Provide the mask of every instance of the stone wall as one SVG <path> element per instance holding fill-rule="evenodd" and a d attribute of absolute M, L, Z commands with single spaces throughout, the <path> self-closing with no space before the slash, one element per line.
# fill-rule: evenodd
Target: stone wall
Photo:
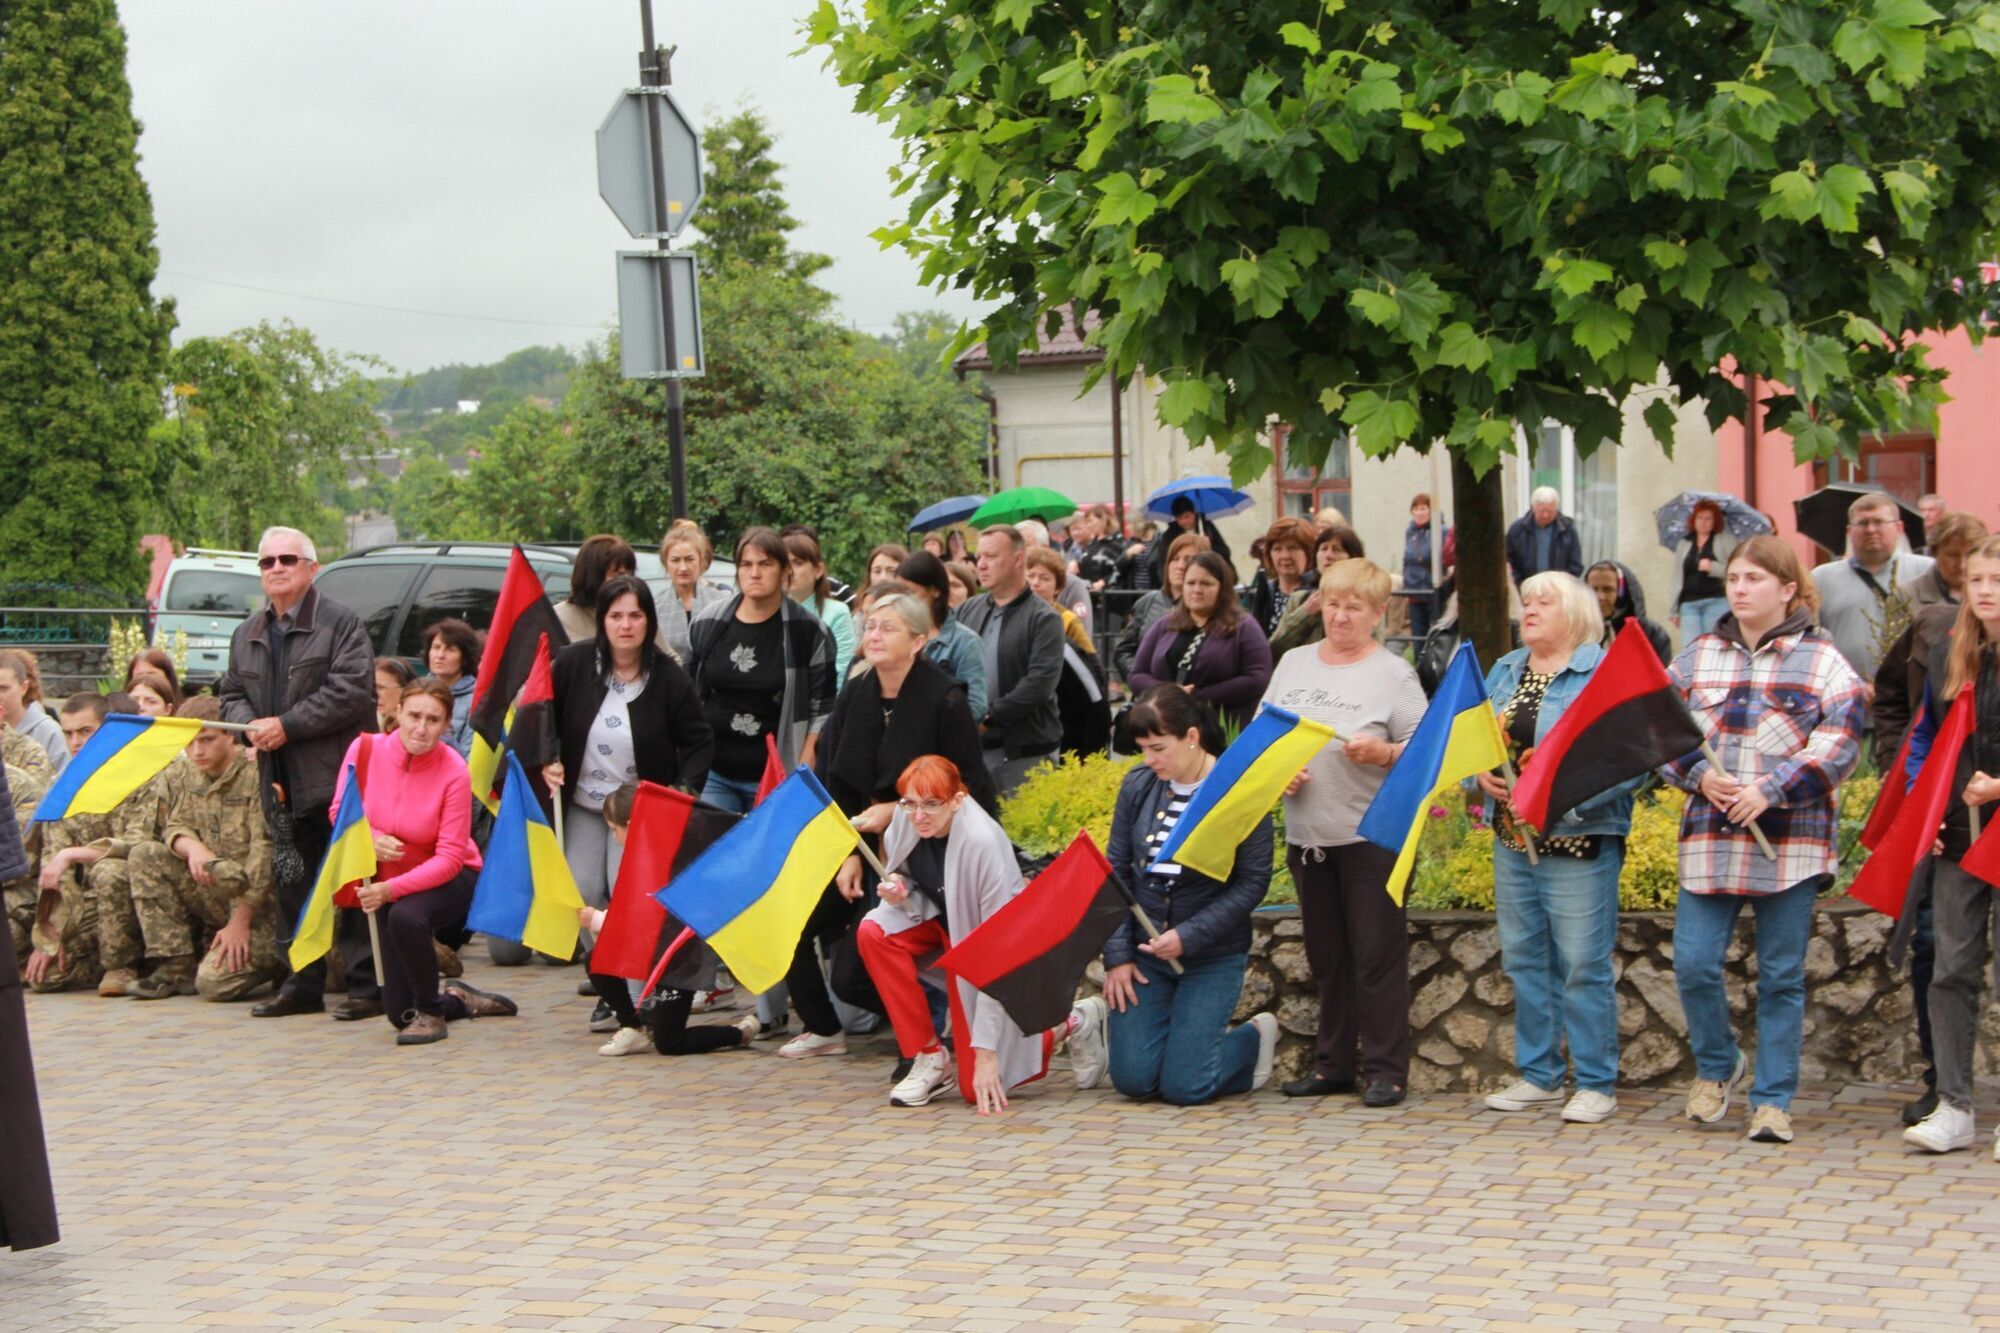
<path fill-rule="evenodd" d="M 1844 897 L 1820 905 L 1805 962 L 1808 990 L 1801 1077 L 1809 1081 L 1886 1083 L 1915 1079 L 1923 1069 L 1905 970 L 1888 966 L 1887 949 L 1892 922 Z M 1503 1086 L 1514 1077 L 1513 985 L 1503 970 L 1494 918 L 1477 912 L 1411 914 L 1412 1047 L 1411 1084 L 1416 1091 L 1481 1091 Z M 1614 957 L 1620 1020 L 1622 1085 L 1677 1085 L 1694 1077 L 1674 975 L 1672 913 L 1622 914 Z M 1318 1011 L 1296 907 L 1281 907 L 1256 913 L 1250 963 L 1236 1018 L 1269 1009 L 1281 1024 L 1278 1077 L 1295 1078 L 1310 1067 Z M 1727 956 L 1726 984 L 1730 1007 L 1746 1052 L 1754 1048 L 1755 956 L 1750 913 L 1745 911 Z M 1982 1013 L 1978 1074 L 2000 1074 L 2000 1007 L 1990 1006 Z"/>

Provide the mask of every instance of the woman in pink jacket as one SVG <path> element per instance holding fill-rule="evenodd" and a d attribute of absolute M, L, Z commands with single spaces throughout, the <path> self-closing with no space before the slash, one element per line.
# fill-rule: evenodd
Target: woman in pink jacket
<path fill-rule="evenodd" d="M 452 718 L 451 688 L 432 677 L 408 686 L 401 699 L 395 733 L 359 735 L 347 751 L 331 807 L 336 817 L 350 771 L 358 782 L 377 857 L 377 875 L 354 894 L 361 908 L 378 914 L 381 939 L 379 959 L 385 1013 L 398 1032 L 397 1044 L 425 1044 L 446 1038 L 446 1020 L 474 1016 L 511 1016 L 518 1011 L 512 1000 L 478 990 L 454 978 L 441 987 L 433 941 L 435 932 L 463 925 L 482 858 L 471 836 L 472 802 L 466 761 L 449 745 L 440 745 Z"/>

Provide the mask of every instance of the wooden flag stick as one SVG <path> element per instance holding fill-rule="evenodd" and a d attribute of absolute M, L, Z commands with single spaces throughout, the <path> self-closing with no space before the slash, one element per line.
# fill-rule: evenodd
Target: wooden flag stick
<path fill-rule="evenodd" d="M 1539 859 L 1533 834 L 1517 822 L 1516 828 L 1522 839 L 1527 859 L 1531 867 L 1539 865 Z M 1501 762 L 1502 771 L 1511 788 L 1518 782 L 1518 775 L 1512 762 L 1503 755 Z"/>
<path fill-rule="evenodd" d="M 1127 898 L 1130 909 L 1149 938 L 1149 942 L 1156 940 L 1163 934 L 1135 898 Z M 1178 959 L 1163 959 L 1175 974 L 1182 974 L 1184 969 Z"/>
<path fill-rule="evenodd" d="M 1753 819 L 1748 821 L 1746 826 L 1766 858 L 1773 861 L 1777 859 L 1775 851 L 1757 822 Z M 1703 755 L 1717 772 L 1730 776 L 1710 742 L 1704 738 L 1700 748 Z"/>
<path fill-rule="evenodd" d="M 383 986 L 383 977 L 381 953 L 382 947 L 376 909 L 364 909 L 367 920 L 371 946 L 371 959 L 378 991 Z M 361 885 L 364 889 L 373 885 L 372 876 L 363 880 Z"/>
<path fill-rule="evenodd" d="M 1981 824 L 1980 807 L 1976 805 L 1968 805 L 1970 839 L 1975 842 L 1981 837 Z"/>

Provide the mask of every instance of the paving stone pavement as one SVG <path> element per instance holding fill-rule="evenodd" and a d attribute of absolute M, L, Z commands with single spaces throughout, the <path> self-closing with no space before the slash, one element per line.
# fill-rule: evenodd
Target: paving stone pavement
<path fill-rule="evenodd" d="M 783 1062 L 771 1047 L 682 1059 L 597 1057 L 572 968 L 492 969 L 475 944 L 468 979 L 517 998 L 521 1017 L 458 1023 L 442 1045 L 399 1050 L 386 1023 L 250 1019 L 240 1006 L 31 995 L 29 1007 L 65 1237 L 57 1248 L 0 1258 L 0 1329 L 269 1328 L 839 1329 L 1898 1328 L 2000 1327 L 2000 1172 L 1987 1148 L 1940 1160 L 1905 1154 L 1894 1127 L 1903 1089 L 1811 1089 L 1796 1107 L 1799 1142 L 1779 1148 L 1685 1125 L 1674 1097 L 1628 1093 L 1608 1124 L 1562 1127 L 1553 1114 L 1500 1117 L 1465 1096 L 1429 1096 L 1384 1112 L 1344 1099 L 1302 1104 L 1267 1093 L 1186 1110 L 1075 1090 L 1059 1057 L 1055 1079 L 994 1121 L 944 1100 L 914 1111 L 886 1104 L 892 1046 L 870 1039 L 846 1057 Z"/>

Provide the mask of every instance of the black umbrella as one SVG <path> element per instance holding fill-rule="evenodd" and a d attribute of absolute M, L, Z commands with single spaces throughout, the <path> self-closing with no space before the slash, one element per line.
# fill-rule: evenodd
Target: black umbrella
<path fill-rule="evenodd" d="M 1796 521 L 1799 532 L 1836 555 L 1847 550 L 1848 507 L 1861 496 L 1877 493 L 1875 488 L 1855 482 L 1833 482 L 1794 503 Z M 1924 521 L 1920 513 L 1898 500 L 1896 504 L 1912 549 L 1922 548 L 1926 541 Z"/>

